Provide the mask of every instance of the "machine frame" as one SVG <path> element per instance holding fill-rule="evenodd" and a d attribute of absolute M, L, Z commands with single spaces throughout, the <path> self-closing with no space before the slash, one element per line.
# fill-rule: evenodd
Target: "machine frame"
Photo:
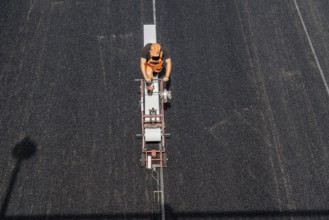
<path fill-rule="evenodd" d="M 160 167 L 167 167 L 166 143 L 165 138 L 171 135 L 165 133 L 165 124 L 164 105 L 163 94 L 164 90 L 163 79 L 153 78 L 153 82 L 158 88 L 158 92 L 153 93 L 152 96 L 158 96 L 159 100 L 158 107 L 157 105 L 158 109 L 145 109 L 145 103 L 148 95 L 146 91 L 145 80 L 140 78 L 140 94 L 141 116 L 142 133 L 136 135 L 142 139 L 142 152 L 140 161 L 142 166 L 150 169 Z M 157 128 L 161 128 L 161 141 L 149 142 L 146 141 L 146 136 L 147 128 L 153 129 Z M 158 110 L 158 112 L 155 111 Z"/>

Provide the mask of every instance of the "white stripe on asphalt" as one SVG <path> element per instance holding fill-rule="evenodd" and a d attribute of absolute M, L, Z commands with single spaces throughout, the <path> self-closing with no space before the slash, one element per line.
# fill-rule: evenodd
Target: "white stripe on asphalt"
<path fill-rule="evenodd" d="M 153 0 L 153 25 L 145 25 L 143 26 L 144 40 L 144 46 L 148 43 L 155 43 L 157 42 L 156 37 L 156 15 L 155 0 Z M 161 202 L 160 206 L 161 212 L 161 219 L 164 220 L 165 220 L 165 209 L 164 190 L 164 184 L 163 173 L 163 169 L 164 168 L 160 167 L 160 188 L 162 192 L 161 193 Z"/>
<path fill-rule="evenodd" d="M 153 0 L 153 20 L 155 26 L 156 24 L 156 13 L 155 0 Z"/>
<path fill-rule="evenodd" d="M 148 43 L 156 43 L 156 25 L 144 25 L 144 46 Z"/>
<path fill-rule="evenodd" d="M 299 16 L 302 23 L 303 28 L 305 32 L 310 46 L 315 59 L 317 65 L 320 72 L 321 76 L 326 88 L 328 96 L 329 94 L 329 88 L 323 72 L 322 68 L 320 64 L 312 42 L 307 29 L 304 21 L 302 16 L 298 5 L 296 0 L 294 0 L 295 6 L 297 10 Z"/>

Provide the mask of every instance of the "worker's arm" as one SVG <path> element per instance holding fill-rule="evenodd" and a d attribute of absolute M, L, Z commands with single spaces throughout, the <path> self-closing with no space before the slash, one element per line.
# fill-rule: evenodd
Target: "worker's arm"
<path fill-rule="evenodd" d="M 147 75 L 146 72 L 146 60 L 145 58 L 141 58 L 140 63 L 140 68 L 143 76 L 146 81 L 149 82 L 150 80 Z"/>
<path fill-rule="evenodd" d="M 165 60 L 166 64 L 166 71 L 164 79 L 163 79 L 165 82 L 168 81 L 171 73 L 172 65 L 171 58 L 169 58 Z"/>

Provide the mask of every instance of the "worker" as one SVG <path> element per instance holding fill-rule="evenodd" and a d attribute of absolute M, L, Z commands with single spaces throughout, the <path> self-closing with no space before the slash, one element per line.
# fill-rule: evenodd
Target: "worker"
<path fill-rule="evenodd" d="M 140 68 L 144 78 L 146 82 L 146 86 L 149 95 L 152 95 L 154 87 L 152 79 L 153 79 L 154 75 L 158 75 L 159 78 L 163 77 L 163 82 L 167 83 L 166 84 L 166 90 L 169 85 L 170 74 L 172 68 L 172 64 L 168 49 L 164 46 L 160 44 L 156 43 L 150 43 L 145 45 L 142 51 L 142 54 L 140 62 Z M 163 66 L 165 60 L 166 66 L 166 67 Z"/>

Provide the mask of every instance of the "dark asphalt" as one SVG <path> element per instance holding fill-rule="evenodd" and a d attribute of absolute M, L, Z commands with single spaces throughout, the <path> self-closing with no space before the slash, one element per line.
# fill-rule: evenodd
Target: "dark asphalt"
<path fill-rule="evenodd" d="M 169 161 L 165 173 L 165 196 L 168 219 L 329 219 L 329 134 L 329 98 L 293 0 L 244 0 L 162 1 L 156 2 L 158 41 L 170 47 L 173 63 L 172 84 L 173 102 L 166 112 L 167 131 L 172 134 L 167 147 Z M 0 6 L 0 173 L 1 219 L 158 219 L 159 205 L 153 201 L 151 174 L 139 166 L 140 141 L 134 137 L 140 130 L 139 88 L 134 79 L 139 77 L 139 57 L 143 42 L 143 24 L 152 23 L 152 1 L 78 0 L 31 0 L 27 1 L 1 0 Z M 325 0 L 297 0 L 325 76 L 329 80 L 329 18 L 328 14 L 329 2 Z"/>

